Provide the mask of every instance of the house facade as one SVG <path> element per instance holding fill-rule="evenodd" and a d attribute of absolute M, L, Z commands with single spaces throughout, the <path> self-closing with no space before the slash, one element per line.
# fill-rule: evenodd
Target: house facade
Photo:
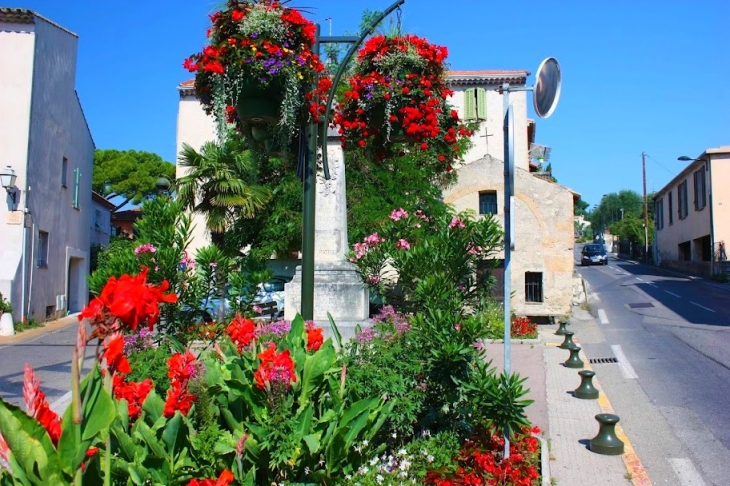
<path fill-rule="evenodd" d="M 570 311 L 572 292 L 574 231 L 573 202 L 578 195 L 551 181 L 530 158 L 529 149 L 535 137 L 535 122 L 527 118 L 527 96 L 525 90 L 509 94 L 514 114 L 515 147 L 516 235 L 517 248 L 512 257 L 512 288 L 516 293 L 512 303 L 516 313 L 531 316 L 567 315 Z M 503 222 L 503 156 L 504 150 L 503 97 L 496 89 L 505 83 L 516 86 L 525 86 L 529 73 L 523 70 L 493 71 L 452 71 L 447 75 L 454 95 L 449 101 L 464 120 L 481 122 L 473 137 L 473 146 L 464 157 L 464 163 L 455 166 L 460 182 L 444 191 L 445 202 L 452 204 L 459 210 L 471 209 L 482 214 L 494 212 L 498 221 Z M 197 150 L 207 141 L 216 140 L 215 128 L 212 118 L 205 114 L 195 94 L 194 81 L 190 80 L 178 85 L 180 97 L 178 113 L 177 140 L 178 154 L 185 142 Z M 196 228 L 191 246 L 193 250 L 210 243 L 204 221 L 200 215 L 192 215 Z M 184 169 L 177 166 L 177 178 L 184 174 Z"/>
<path fill-rule="evenodd" d="M 552 181 L 551 175 L 540 171 L 539 166 L 529 157 L 529 149 L 535 138 L 535 123 L 527 118 L 527 92 L 521 91 L 510 94 L 515 124 L 514 164 L 515 168 L 514 249 L 511 253 L 511 308 L 516 314 L 534 317 L 562 316 L 570 314 L 574 269 L 574 202 L 580 195 Z M 457 168 L 458 182 L 444 191 L 444 201 L 460 211 L 471 210 L 480 215 L 493 215 L 504 228 L 504 162 L 503 97 L 494 89 L 507 81 L 511 85 L 524 86 L 528 73 L 524 71 L 470 71 L 450 73 L 451 88 L 455 91 L 454 102 L 463 120 L 485 120 L 472 141 L 474 146 L 465 157 L 464 164 Z M 487 263 L 496 279 L 495 297 L 502 298 L 504 290 L 504 252 L 494 256 L 496 261 Z"/>
<path fill-rule="evenodd" d="M 706 150 L 692 161 L 673 179 L 654 195 L 655 219 L 655 261 L 662 266 L 688 272 L 697 275 L 710 276 L 716 273 L 727 272 L 727 249 L 723 253 L 725 243 L 730 241 L 730 158 L 730 145 Z"/>
<path fill-rule="evenodd" d="M 92 192 L 92 214 L 90 230 L 91 245 L 108 246 L 113 232 L 111 217 L 113 211 L 116 206 L 108 200 L 96 192 Z"/>
<path fill-rule="evenodd" d="M 0 292 L 11 299 L 14 320 L 20 320 L 23 314 L 38 321 L 81 310 L 88 299 L 87 277 L 91 239 L 90 223 L 93 219 L 91 185 L 94 145 L 75 87 L 78 36 L 31 10 L 0 8 L 0 65 L 14 68 L 0 70 L 0 144 L 0 167 L 12 170 L 16 176 L 14 187 L 8 188 L 0 208 Z"/>

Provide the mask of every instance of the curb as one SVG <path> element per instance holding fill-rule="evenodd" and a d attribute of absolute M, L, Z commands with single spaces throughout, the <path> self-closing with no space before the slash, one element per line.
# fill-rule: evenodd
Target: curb
<path fill-rule="evenodd" d="M 549 450 L 547 441 L 541 436 L 533 433 L 532 436 L 540 441 L 541 445 L 541 453 L 540 458 L 541 466 L 542 486 L 551 486 L 552 480 L 550 473 L 550 469 Z"/>
<path fill-rule="evenodd" d="M 510 339 L 510 344 L 541 344 L 542 340 L 539 333 L 537 338 L 529 339 L 520 339 L 518 338 L 514 339 Z M 481 341 L 486 344 L 504 343 L 504 339 L 485 339 Z"/>
<path fill-rule="evenodd" d="M 45 323 L 42 326 L 24 331 L 11 336 L 6 336 L 0 337 L 0 346 L 17 344 L 31 339 L 39 337 L 45 334 L 54 332 L 74 324 L 78 324 L 78 317 L 79 313 L 75 313 L 59 319 Z"/>

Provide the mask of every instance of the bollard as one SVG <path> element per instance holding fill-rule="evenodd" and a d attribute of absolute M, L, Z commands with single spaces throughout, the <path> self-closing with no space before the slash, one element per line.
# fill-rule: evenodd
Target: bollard
<path fill-rule="evenodd" d="M 620 455 L 624 453 L 624 443 L 615 435 L 615 427 L 619 420 L 619 416 L 612 414 L 599 414 L 594 417 L 599 423 L 599 434 L 590 441 L 589 449 L 593 452 L 606 455 Z"/>
<path fill-rule="evenodd" d="M 581 349 L 578 345 L 573 345 L 570 349 L 570 357 L 564 363 L 565 366 L 569 368 L 583 368 L 584 362 L 580 359 L 579 354 Z"/>
<path fill-rule="evenodd" d="M 579 387 L 574 391 L 574 396 L 581 399 L 597 399 L 599 396 L 599 392 L 592 383 L 592 380 L 595 375 L 595 372 L 588 370 L 583 370 L 578 372 L 581 377 L 581 383 Z"/>
<path fill-rule="evenodd" d="M 574 334 L 574 332 L 570 331 L 565 331 L 564 334 L 564 342 L 558 346 L 563 349 L 571 349 L 569 348 L 575 345 L 575 344 L 572 340 L 572 338 Z"/>
<path fill-rule="evenodd" d="M 567 331 L 566 327 L 567 323 L 568 322 L 563 321 L 559 321 L 559 326 L 556 332 L 554 333 L 557 335 L 564 335 Z"/>

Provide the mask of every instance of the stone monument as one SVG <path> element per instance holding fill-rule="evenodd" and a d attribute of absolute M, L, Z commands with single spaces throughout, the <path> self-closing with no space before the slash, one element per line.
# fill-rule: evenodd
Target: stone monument
<path fill-rule="evenodd" d="M 315 220 L 314 319 L 326 332 L 330 330 L 327 312 L 331 314 L 344 338 L 351 337 L 355 324 L 362 323 L 369 318 L 369 293 L 359 276 L 354 265 L 347 261 L 346 256 L 348 248 L 346 192 L 344 154 L 337 129 L 329 128 L 326 147 L 331 180 L 325 180 L 322 169 L 318 166 L 316 189 Z M 293 280 L 285 285 L 285 319 L 292 320 L 301 309 L 301 298 L 302 268 L 298 266 Z"/>

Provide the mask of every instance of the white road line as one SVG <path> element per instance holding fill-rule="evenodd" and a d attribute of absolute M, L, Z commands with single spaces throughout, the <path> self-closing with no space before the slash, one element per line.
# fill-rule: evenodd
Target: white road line
<path fill-rule="evenodd" d="M 681 298 L 680 296 L 672 292 L 665 290 L 663 290 L 667 293 L 677 298 Z"/>
<path fill-rule="evenodd" d="M 633 368 L 629 363 L 627 358 L 623 352 L 620 345 L 610 345 L 615 357 L 617 358 L 619 367 L 624 378 L 631 379 L 637 379 L 638 376 Z"/>
<path fill-rule="evenodd" d="M 597 312 L 600 322 L 605 325 L 610 323 L 605 312 L 603 309 L 599 309 Z"/>
<path fill-rule="evenodd" d="M 641 278 L 637 277 L 636 278 L 636 279 L 643 282 L 643 280 Z"/>
<path fill-rule="evenodd" d="M 706 486 L 706 484 L 701 476 L 694 466 L 691 460 L 687 458 L 670 458 L 668 461 L 679 479 L 681 486 Z"/>
<path fill-rule="evenodd" d="M 711 312 L 715 313 L 715 311 L 709 308 L 694 302 L 690 301 L 690 303 L 696 306 Z"/>
<path fill-rule="evenodd" d="M 656 285 L 653 283 L 649 283 L 647 284 L 655 288 L 658 288 L 657 285 Z"/>

